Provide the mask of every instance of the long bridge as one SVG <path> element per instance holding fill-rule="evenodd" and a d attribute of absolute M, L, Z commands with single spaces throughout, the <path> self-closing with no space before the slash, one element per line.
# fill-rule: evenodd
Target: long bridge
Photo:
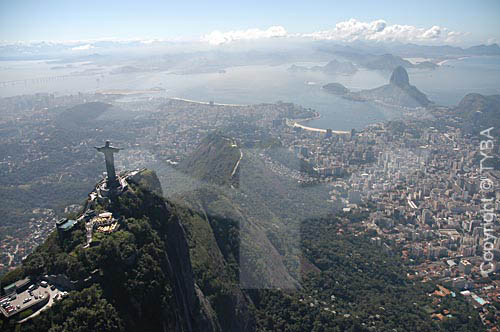
<path fill-rule="evenodd" d="M 21 85 L 27 86 L 33 84 L 45 84 L 53 82 L 62 81 L 70 78 L 83 77 L 98 76 L 98 80 L 103 76 L 102 73 L 79 73 L 75 74 L 61 75 L 50 76 L 35 78 L 31 78 L 14 80 L 4 81 L 0 81 L 0 88 L 12 86 Z"/>
<path fill-rule="evenodd" d="M 72 77 L 76 77 L 73 75 L 59 75 L 57 76 L 52 76 L 37 78 L 22 79 L 16 80 L 4 81 L 0 81 L 0 88 L 5 87 L 20 85 L 24 85 L 26 86 L 29 84 L 44 84 L 57 81 L 61 81 Z"/>

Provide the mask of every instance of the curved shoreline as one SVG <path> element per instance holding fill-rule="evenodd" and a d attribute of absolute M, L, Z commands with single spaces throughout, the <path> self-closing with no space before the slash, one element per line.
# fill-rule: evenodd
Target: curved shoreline
<path fill-rule="evenodd" d="M 326 129 L 316 128 L 307 126 L 301 123 L 303 122 L 307 122 L 312 120 L 319 119 L 321 118 L 321 114 L 319 112 L 315 111 L 315 116 L 310 118 L 302 119 L 291 119 L 289 120 L 293 123 L 289 124 L 293 127 L 298 127 L 303 129 L 306 130 L 315 132 L 326 133 L 327 131 Z M 349 131 L 333 130 L 332 129 L 332 134 L 347 134 L 351 133 Z"/>
<path fill-rule="evenodd" d="M 328 131 L 325 129 L 323 129 L 311 127 L 306 126 L 294 121 L 293 126 L 294 127 L 298 127 L 303 129 L 306 130 L 316 132 L 325 133 Z M 350 132 L 348 131 L 332 130 L 332 134 L 349 134 Z"/>
<path fill-rule="evenodd" d="M 168 97 L 168 99 L 182 101 L 186 102 L 199 104 L 206 105 L 210 105 L 212 104 L 210 102 L 206 102 L 193 100 L 183 98 L 175 97 Z M 238 104 L 233 104 L 215 103 L 215 102 L 211 105 L 220 106 L 227 106 L 242 107 L 246 107 L 250 105 Z"/>
<path fill-rule="evenodd" d="M 454 57 L 442 60 L 438 62 L 436 62 L 436 65 L 441 66 L 445 65 L 448 62 L 454 60 L 458 60 L 456 61 L 462 60 L 473 57 L 475 56 L 463 56 L 461 57 L 457 57 L 459 58 Z"/>
<path fill-rule="evenodd" d="M 311 127 L 301 124 L 301 122 L 305 122 L 321 118 L 321 114 L 315 110 L 315 116 L 310 118 L 300 119 L 289 119 L 294 122 L 290 125 L 293 127 L 299 127 L 305 130 L 316 132 L 325 133 L 328 131 L 325 129 Z M 199 104 L 206 105 L 210 105 L 210 102 L 196 101 L 183 98 L 175 97 L 169 97 L 168 99 L 181 101 Z M 234 104 L 229 104 L 213 103 L 213 105 L 220 106 L 226 106 L 245 107 L 250 105 Z M 349 131 L 332 130 L 332 134 L 349 134 Z"/>

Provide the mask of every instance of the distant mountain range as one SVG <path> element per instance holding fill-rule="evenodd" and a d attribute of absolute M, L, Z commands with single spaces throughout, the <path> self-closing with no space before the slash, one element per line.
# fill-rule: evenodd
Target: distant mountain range
<path fill-rule="evenodd" d="M 416 57 L 436 59 L 454 57 L 480 55 L 500 55 L 500 48 L 498 44 L 484 45 L 478 45 L 466 48 L 446 45 L 435 46 L 394 43 L 376 43 L 356 42 L 347 44 L 328 41 L 305 41 L 287 40 L 286 44 L 249 47 L 238 49 L 223 48 L 217 49 L 207 49 L 204 44 L 195 41 L 191 42 L 179 42 L 156 40 L 138 40 L 111 40 L 56 42 L 8 42 L 0 43 L 0 60 L 60 59 L 64 62 L 69 60 L 73 62 L 80 57 L 95 53 L 122 59 L 129 59 L 136 56 L 153 55 L 164 55 L 170 58 L 177 58 L 176 62 L 193 59 L 202 60 L 201 64 L 206 65 L 203 61 L 209 60 L 220 67 L 221 64 L 226 66 L 257 63 L 289 63 L 293 61 L 330 61 L 332 54 L 340 55 L 357 64 L 377 69 L 382 65 L 378 62 L 395 61 L 385 56 L 391 54 L 395 57 L 404 58 Z M 398 65 L 408 68 L 415 66 L 419 68 L 429 68 L 433 65 L 426 63 L 413 65 L 404 61 L 383 69 L 392 70 Z M 220 60 L 219 62 L 213 61 L 212 56 Z"/>
<path fill-rule="evenodd" d="M 410 44 L 396 45 L 392 47 L 392 53 L 405 57 L 414 57 L 416 56 L 427 57 L 458 56 L 488 55 L 500 55 L 500 48 L 498 44 L 494 43 L 495 44 L 486 45 L 482 44 L 466 48 L 446 45 L 438 46 L 433 46 Z"/>
<path fill-rule="evenodd" d="M 406 68 L 433 69 L 437 68 L 439 66 L 434 63 L 429 61 L 425 61 L 415 64 L 412 63 L 398 56 L 390 54 L 375 55 L 371 54 L 338 51 L 334 53 L 352 61 L 358 65 L 364 67 L 368 69 L 379 70 L 392 70 L 399 66 Z"/>
<path fill-rule="evenodd" d="M 378 55 L 389 54 L 393 54 L 403 58 L 412 57 L 435 58 L 451 56 L 495 55 L 500 55 L 500 47 L 496 43 L 488 45 L 483 44 L 465 48 L 447 45 L 421 45 L 409 43 L 405 44 L 401 43 L 377 43 L 375 44 L 363 42 L 358 42 L 346 45 L 333 42 L 322 42 L 318 44 L 317 49 L 322 52 L 331 54 L 336 53 L 353 53 Z"/>
<path fill-rule="evenodd" d="M 322 72 L 326 74 L 342 74 L 349 75 L 354 74 L 359 69 L 350 62 L 340 62 L 336 60 L 332 60 L 323 66 L 317 66 L 309 67 L 293 65 L 288 68 L 289 71 L 294 72 L 300 72 L 313 71 Z"/>
<path fill-rule="evenodd" d="M 356 101 L 372 101 L 381 102 L 385 104 L 408 108 L 425 107 L 431 104 L 426 95 L 420 91 L 415 86 L 410 85 L 408 73 L 402 66 L 398 66 L 393 72 L 390 79 L 389 84 L 384 85 L 374 89 L 364 90 L 353 92 L 339 83 L 332 83 L 322 86 L 324 90 L 330 93 L 340 95 L 345 98 Z"/>

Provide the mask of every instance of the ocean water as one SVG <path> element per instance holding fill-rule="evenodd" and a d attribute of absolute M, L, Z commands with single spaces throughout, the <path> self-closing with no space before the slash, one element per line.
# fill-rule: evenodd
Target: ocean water
<path fill-rule="evenodd" d="M 427 94 L 429 99 L 439 104 L 450 106 L 458 104 L 465 95 L 472 92 L 487 95 L 496 94 L 500 94 L 500 56 L 479 56 L 447 61 L 444 65 L 434 70 L 409 70 L 410 83 L 416 86 L 422 91 Z"/>
<path fill-rule="evenodd" d="M 0 97 L 41 92 L 63 94 L 111 89 L 132 89 L 136 90 L 160 87 L 166 90 L 151 96 L 176 97 L 202 101 L 214 101 L 218 103 L 243 104 L 269 103 L 278 101 L 293 102 L 320 112 L 321 118 L 308 122 L 310 126 L 340 130 L 360 129 L 371 123 L 388 119 L 394 113 L 378 105 L 349 101 L 327 93 L 321 89 L 322 85 L 333 82 L 338 82 L 353 90 L 374 88 L 387 83 L 391 73 L 378 71 L 360 70 L 353 75 L 328 75 L 318 72 L 292 73 L 286 69 L 292 64 L 276 66 L 244 66 L 228 68 L 225 73 L 214 73 L 179 75 L 162 72 L 147 73 L 109 74 L 110 67 L 98 67 L 91 64 L 77 64 L 69 68 L 54 69 L 55 64 L 48 64 L 43 61 L 0 61 L 0 82 L 25 79 L 30 81 L 4 85 L 0 84 Z M 435 70 L 409 70 L 410 82 L 428 95 L 429 99 L 441 105 L 456 105 L 468 92 L 476 92 L 484 94 L 500 94 L 500 57 L 473 57 L 464 59 L 450 60 Z M 63 78 L 48 80 L 41 78 L 65 75 Z M 325 63 L 298 63 L 306 66 L 321 65 Z"/>

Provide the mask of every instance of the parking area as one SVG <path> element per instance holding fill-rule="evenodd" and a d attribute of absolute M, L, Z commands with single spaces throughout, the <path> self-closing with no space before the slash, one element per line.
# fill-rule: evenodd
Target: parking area
<path fill-rule="evenodd" d="M 32 284 L 27 290 L 20 293 L 13 294 L 6 299 L 5 299 L 0 308 L 3 314 L 7 317 L 9 317 L 29 309 L 33 309 L 34 313 L 23 320 L 23 321 L 37 315 L 42 310 L 51 306 L 56 298 L 57 300 L 68 293 L 62 291 L 53 285 L 45 283 L 41 285 Z"/>

